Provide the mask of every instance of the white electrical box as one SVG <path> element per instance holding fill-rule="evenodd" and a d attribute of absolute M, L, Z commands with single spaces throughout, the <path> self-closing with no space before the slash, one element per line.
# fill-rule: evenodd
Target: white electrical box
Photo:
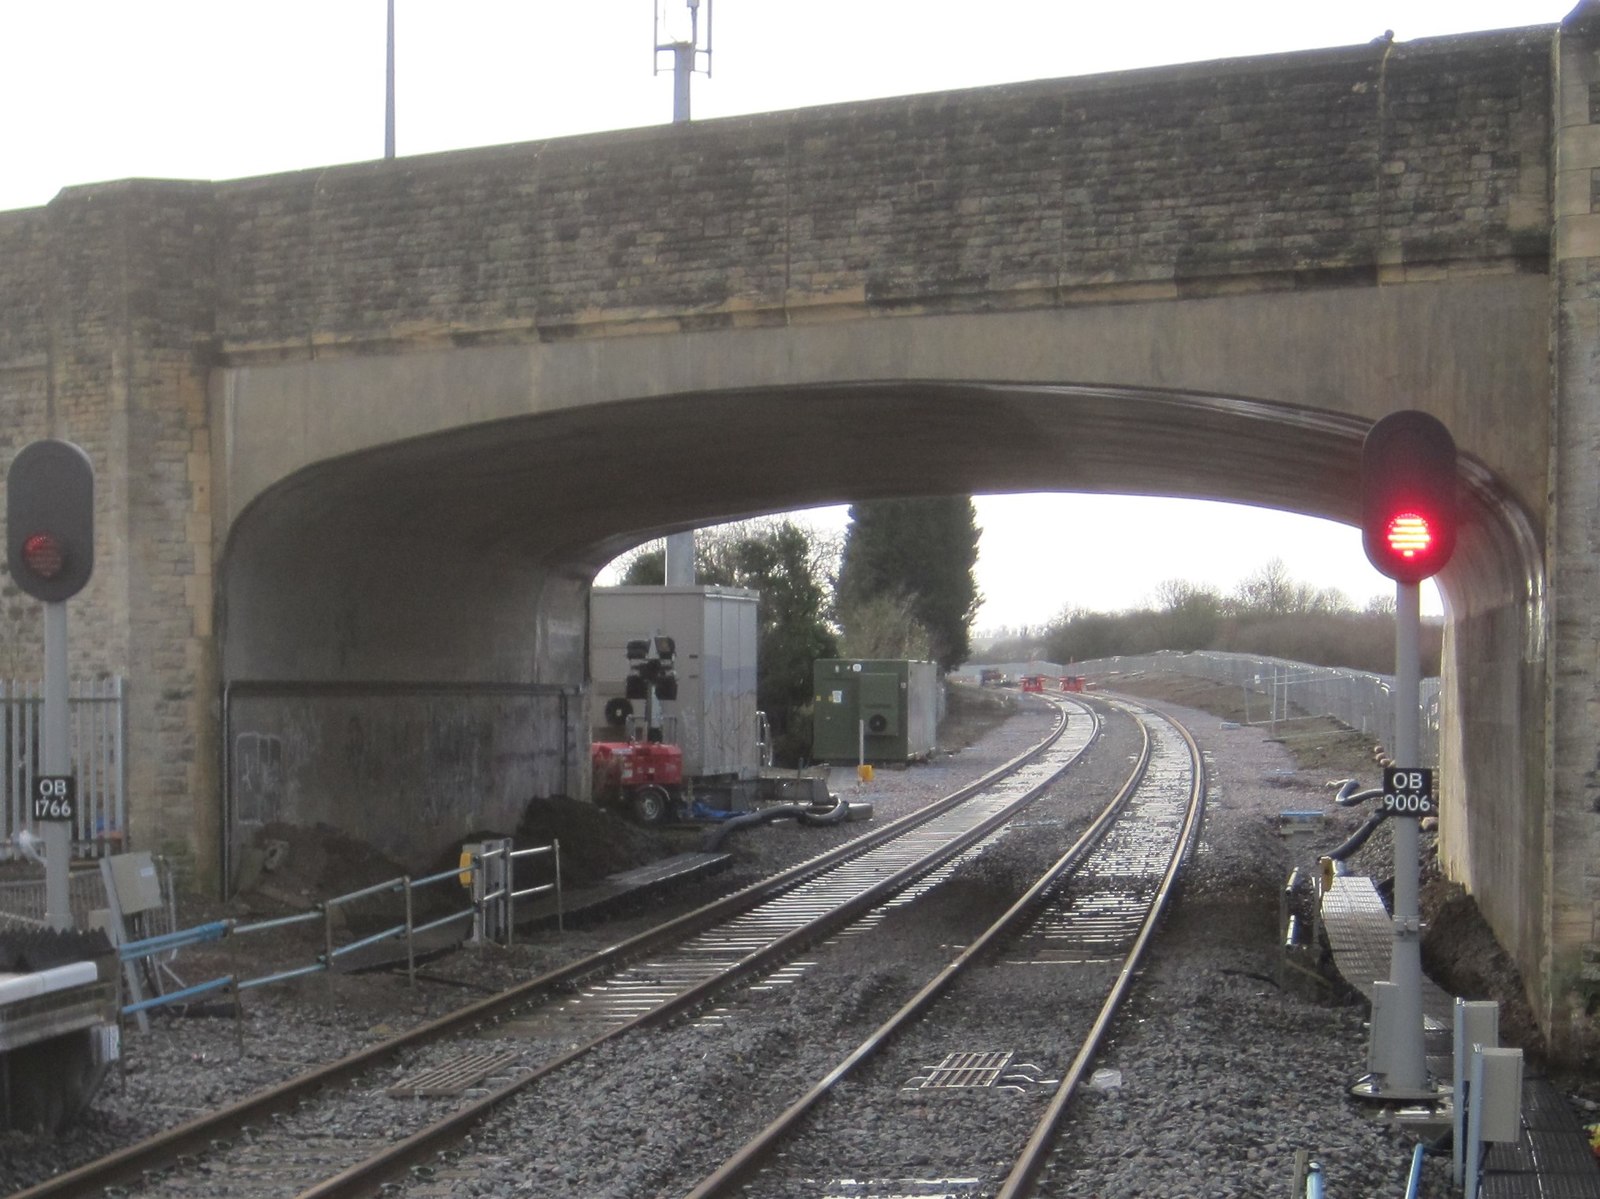
<path fill-rule="evenodd" d="M 1480 1108 L 1480 1134 L 1483 1141 L 1493 1143 L 1515 1143 L 1520 1137 L 1523 1073 L 1523 1057 L 1521 1049 L 1505 1048 L 1480 1048 L 1475 1051 L 1481 1058 L 1481 1084 L 1470 1098 L 1471 1103 Z M 1475 1062 L 1475 1073 L 1479 1065 Z"/>
<path fill-rule="evenodd" d="M 758 593 L 752 590 L 711 586 L 624 586 L 593 589 L 590 613 L 590 725 L 592 741 L 625 740 L 628 725 L 606 720 L 608 703 L 626 698 L 627 642 L 662 635 L 674 639 L 678 699 L 664 703 L 666 740 L 681 747 L 687 777 L 755 779 L 761 770 L 757 702 Z M 643 700 L 628 701 L 635 717 L 645 716 Z"/>
<path fill-rule="evenodd" d="M 163 905 L 161 886 L 152 854 L 145 850 L 110 856 L 109 860 L 112 880 L 116 890 L 116 899 L 123 916 L 129 917 L 160 909 Z"/>

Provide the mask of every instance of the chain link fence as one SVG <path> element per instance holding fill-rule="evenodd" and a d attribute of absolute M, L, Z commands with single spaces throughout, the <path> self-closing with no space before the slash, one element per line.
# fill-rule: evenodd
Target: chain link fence
<path fill-rule="evenodd" d="M 1284 659 L 1239 653 L 1211 651 L 1178 652 L 1166 651 L 1151 654 L 1118 656 L 1063 665 L 1042 660 L 965 665 L 955 675 L 976 683 L 983 669 L 997 669 L 1012 682 L 1025 675 L 1044 675 L 1047 680 L 1076 674 L 1113 691 L 1118 678 L 1147 674 L 1179 674 L 1240 688 L 1249 724 L 1267 724 L 1309 717 L 1330 717 L 1388 747 L 1394 746 L 1394 677 L 1353 670 L 1315 666 Z M 1437 677 L 1421 680 L 1420 766 L 1438 765 L 1440 681 Z"/>

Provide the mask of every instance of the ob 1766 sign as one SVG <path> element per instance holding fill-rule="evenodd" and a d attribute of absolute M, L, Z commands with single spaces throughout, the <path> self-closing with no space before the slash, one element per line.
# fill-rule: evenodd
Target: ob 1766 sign
<path fill-rule="evenodd" d="M 1392 815 L 1417 817 L 1434 814 L 1436 810 L 1433 792 L 1433 770 L 1426 768 L 1390 767 L 1384 768 L 1383 789 L 1384 810 Z"/>
<path fill-rule="evenodd" d="M 75 777 L 68 775 L 40 775 L 34 780 L 32 814 L 35 821 L 72 821 L 76 815 Z"/>

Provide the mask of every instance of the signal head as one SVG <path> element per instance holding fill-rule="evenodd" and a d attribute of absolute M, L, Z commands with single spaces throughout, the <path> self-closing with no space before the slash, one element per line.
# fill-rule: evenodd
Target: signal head
<path fill-rule="evenodd" d="M 13 580 L 23 591 L 45 602 L 61 602 L 78 593 L 87 583 L 94 565 L 94 491 L 92 463 L 78 445 L 48 438 L 31 443 L 18 452 L 7 473 L 7 561 Z"/>
<path fill-rule="evenodd" d="M 1417 583 L 1441 571 L 1454 552 L 1457 521 L 1457 476 L 1455 443 L 1445 425 L 1426 413 L 1407 409 L 1384 418 L 1371 428 L 1362 447 L 1361 476 L 1363 543 L 1370 562 L 1383 574 L 1402 583 Z"/>

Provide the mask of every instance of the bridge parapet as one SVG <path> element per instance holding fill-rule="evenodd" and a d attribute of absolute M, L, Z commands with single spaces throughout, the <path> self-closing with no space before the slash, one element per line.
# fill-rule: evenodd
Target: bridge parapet
<path fill-rule="evenodd" d="M 735 328 L 876 313 L 991 310 L 1424 279 L 1475 271 L 1544 270 L 1548 254 L 1550 28 L 957 91 L 307 171 L 217 186 L 218 353 L 230 364 L 397 346 L 456 345 Z"/>

